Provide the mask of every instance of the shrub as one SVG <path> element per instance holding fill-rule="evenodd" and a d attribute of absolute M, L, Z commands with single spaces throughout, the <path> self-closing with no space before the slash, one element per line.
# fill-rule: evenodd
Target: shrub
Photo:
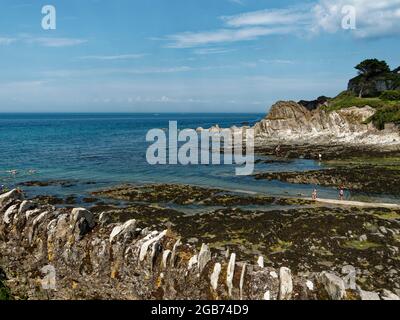
<path fill-rule="evenodd" d="M 387 90 L 389 91 L 385 91 L 381 94 L 380 99 L 381 99 L 385 101 L 400 101 L 400 90 Z"/>
<path fill-rule="evenodd" d="M 386 123 L 400 123 L 400 104 L 393 106 L 387 106 L 383 108 L 377 110 L 377 111 L 368 121 L 368 122 L 372 122 L 379 130 L 383 130 L 385 126 Z"/>

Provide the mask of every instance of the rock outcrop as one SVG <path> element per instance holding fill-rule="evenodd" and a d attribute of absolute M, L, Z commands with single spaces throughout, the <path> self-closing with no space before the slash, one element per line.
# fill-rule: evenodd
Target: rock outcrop
<path fill-rule="evenodd" d="M 303 106 L 310 111 L 314 110 L 327 105 L 330 98 L 329 98 L 325 96 L 321 96 L 314 100 L 310 101 L 304 100 L 302 100 L 297 103 Z"/>
<path fill-rule="evenodd" d="M 376 110 L 372 107 L 366 106 L 362 108 L 355 107 L 347 108 L 335 111 L 328 111 L 323 108 L 318 108 L 313 110 L 309 110 L 305 107 L 293 101 L 281 101 L 273 105 L 267 117 L 259 122 L 254 126 L 257 144 L 278 143 L 293 143 L 328 144 L 334 142 L 340 143 L 391 144 L 400 144 L 400 138 L 399 131 L 395 129 L 379 131 L 371 123 L 366 125 L 366 121 L 375 114 Z"/>
<path fill-rule="evenodd" d="M 392 71 L 381 74 L 379 74 L 369 77 L 366 82 L 364 75 L 359 75 L 349 81 L 348 86 L 348 91 L 352 92 L 358 96 L 361 91 L 364 98 L 365 97 L 375 97 L 379 96 L 383 92 L 389 90 L 400 90 L 400 75 L 399 73 L 400 67 Z"/>
<path fill-rule="evenodd" d="M 327 298 L 344 299 L 358 297 L 377 298 L 373 293 L 368 294 L 359 290 L 360 294 L 345 289 L 343 280 L 337 275 L 330 273 L 309 273 L 305 275 L 292 274 L 291 270 L 283 267 L 277 270 L 270 267 L 238 261 L 235 253 L 220 256 L 212 255 L 207 245 L 203 244 L 199 253 L 196 247 L 182 243 L 178 236 L 167 230 L 161 232 L 140 228 L 140 221 L 130 220 L 122 224 L 100 224 L 98 216 L 84 209 L 57 209 L 51 206 L 43 206 L 23 201 L 21 193 L 15 190 L 0 197 L 0 264 L 7 274 L 7 285 L 15 297 L 27 299 L 250 299 L 254 300 L 299 299 L 318 299 Z M 393 299 L 397 296 L 390 292 L 385 292 L 383 297 Z"/>

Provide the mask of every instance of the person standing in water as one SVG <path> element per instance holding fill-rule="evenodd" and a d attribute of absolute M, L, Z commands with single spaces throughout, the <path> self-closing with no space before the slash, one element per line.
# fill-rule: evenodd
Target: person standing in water
<path fill-rule="evenodd" d="M 342 185 L 339 189 L 339 200 L 343 201 L 344 199 L 344 188 Z"/>

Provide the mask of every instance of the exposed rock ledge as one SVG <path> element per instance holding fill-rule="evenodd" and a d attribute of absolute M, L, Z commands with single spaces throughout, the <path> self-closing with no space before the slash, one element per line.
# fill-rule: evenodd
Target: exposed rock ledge
<path fill-rule="evenodd" d="M 22 193 L 16 189 L 0 196 L 0 264 L 6 272 L 9 279 L 7 284 L 16 298 L 39 299 L 252 299 L 284 300 L 291 299 L 399 299 L 396 295 L 385 290 L 380 296 L 376 293 L 363 291 L 341 276 L 327 272 L 310 274 L 306 276 L 292 275 L 288 268 L 273 269 L 265 267 L 261 256 L 256 265 L 236 261 L 235 253 L 218 256 L 211 253 L 207 245 L 203 244 L 199 252 L 192 246 L 182 243 L 177 236 L 167 230 L 160 232 L 140 228 L 140 222 L 132 219 L 123 224 L 104 225 L 102 215 L 98 217 L 84 209 L 57 209 L 51 206 L 41 206 L 23 199 Z M 48 282 L 43 282 L 43 273 L 51 270 L 55 271 L 55 279 L 47 278 Z M 354 268 L 348 266 L 344 272 L 350 279 Z M 57 288 L 53 291 L 52 283 Z"/>
<path fill-rule="evenodd" d="M 302 105 L 292 101 L 280 101 L 273 105 L 268 115 L 254 126 L 256 141 L 256 145 L 271 144 L 279 143 L 284 144 L 303 143 L 319 145 L 328 145 L 332 143 L 345 144 L 390 145 L 400 145 L 400 134 L 399 127 L 388 125 L 386 129 L 381 131 L 374 127 L 372 123 L 366 125 L 365 121 L 375 114 L 376 110 L 370 106 L 366 106 L 362 108 L 355 107 L 347 108 L 335 111 L 328 111 L 321 108 L 310 110 Z M 210 128 L 210 132 L 215 132 L 221 129 L 217 126 Z M 234 126 L 231 131 L 238 130 Z"/>

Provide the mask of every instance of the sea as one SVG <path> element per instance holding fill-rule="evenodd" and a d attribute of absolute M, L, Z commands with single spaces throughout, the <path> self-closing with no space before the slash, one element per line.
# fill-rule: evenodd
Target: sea
<path fill-rule="evenodd" d="M 17 113 L 0 114 L 0 184 L 12 188 L 28 181 L 70 181 L 69 187 L 53 184 L 46 187 L 21 187 L 30 196 L 45 194 L 57 196 L 65 196 L 73 194 L 86 195 L 95 190 L 128 183 L 141 185 L 155 183 L 188 184 L 206 187 L 218 188 L 252 194 L 257 193 L 285 197 L 309 197 L 316 186 L 285 183 L 277 181 L 256 180 L 253 176 L 235 176 L 235 165 L 149 165 L 146 159 L 146 152 L 151 143 L 146 142 L 146 135 L 149 130 L 157 128 L 167 130 L 169 126 L 169 121 L 177 121 L 180 129 L 204 127 L 208 128 L 217 124 L 221 127 L 252 125 L 263 118 L 265 114 L 243 113 L 222 114 L 214 113 L 195 114 L 189 113 L 159 113 L 133 114 L 105 113 L 101 114 L 67 113 Z M 273 161 L 256 163 L 254 173 L 270 171 L 299 171 L 324 169 L 324 164 L 315 160 L 297 159 L 289 162 Z M 352 200 L 399 202 L 399 200 L 385 195 L 373 195 L 354 192 L 347 192 L 346 197 Z M 334 188 L 318 187 L 319 197 L 336 199 L 338 190 Z M 260 160 L 275 160 L 272 158 L 255 156 Z"/>

